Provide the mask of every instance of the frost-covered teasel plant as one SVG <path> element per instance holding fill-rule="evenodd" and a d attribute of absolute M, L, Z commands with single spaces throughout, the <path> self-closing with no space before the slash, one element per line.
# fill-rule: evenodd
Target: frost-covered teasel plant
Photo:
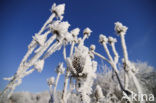
<path fill-rule="evenodd" d="M 75 47 L 75 52 L 71 58 L 68 58 L 67 63 L 69 67 L 71 72 L 71 76 L 76 80 L 76 89 L 79 94 L 80 94 L 81 100 L 82 102 L 86 103 L 90 103 L 90 98 L 89 96 L 92 92 L 92 86 L 93 82 L 96 77 L 96 74 L 95 74 L 97 67 L 97 62 L 92 60 L 90 56 L 88 48 L 82 45 L 79 45 L 76 49 Z"/>
<path fill-rule="evenodd" d="M 117 65 L 119 62 L 119 56 L 117 52 L 115 47 L 115 43 L 117 42 L 116 38 L 110 37 L 107 38 L 105 35 L 101 34 L 100 34 L 99 38 L 99 42 L 103 45 L 105 51 L 108 57 L 108 59 L 100 54 L 94 51 L 93 46 L 91 46 L 91 52 L 96 55 L 98 56 L 109 63 L 111 66 L 113 70 L 112 72 L 114 72 L 116 76 L 120 87 L 123 92 L 124 97 L 128 97 L 125 99 L 129 100 L 129 96 L 131 95 L 131 91 L 128 88 L 129 78 L 132 78 L 133 81 L 136 86 L 138 93 L 142 93 L 141 87 L 139 82 L 137 78 L 134 73 L 135 69 L 134 65 L 128 60 L 128 56 L 125 40 L 125 36 L 127 29 L 127 27 L 122 25 L 121 23 L 117 22 L 115 24 L 115 30 L 118 35 L 120 35 L 121 39 L 121 46 L 122 44 L 124 58 L 123 65 L 125 72 L 124 87 L 123 85 L 119 75 L 119 73 Z M 115 57 L 112 57 L 109 50 L 107 46 L 108 42 L 109 43 L 112 49 L 114 56 Z"/>
<path fill-rule="evenodd" d="M 11 77 L 3 79 L 10 81 L 0 95 L 0 98 L 7 97 L 9 98 L 12 94 L 15 88 L 22 83 L 22 79 L 26 76 L 34 72 L 35 70 L 42 73 L 46 59 L 50 56 L 57 51 L 63 50 L 62 53 L 64 61 L 57 66 L 56 70 L 57 76 L 46 79 L 49 87 L 50 95 L 49 103 L 67 103 L 71 98 L 68 97 L 75 97 L 79 99 L 81 103 L 111 103 L 132 102 L 130 98 L 131 98 L 132 92 L 134 91 L 128 88 L 132 85 L 132 81 L 134 82 L 136 89 L 138 93 L 143 93 L 142 87 L 136 75 L 136 69 L 133 63 L 128 59 L 128 55 L 125 38 L 126 33 L 128 28 L 124 26 L 119 22 L 115 22 L 115 30 L 117 35 L 120 36 L 123 53 L 122 65 L 124 72 L 124 76 L 119 75 L 121 74 L 119 68 L 120 60 L 119 55 L 116 48 L 117 39 L 111 36 L 107 37 L 106 35 L 102 34 L 99 35 L 99 42 L 103 47 L 107 57 L 102 55 L 96 50 L 96 46 L 92 44 L 89 49 L 85 44 L 85 40 L 91 36 L 92 30 L 88 27 L 83 30 L 83 37 L 77 37 L 82 35 L 79 28 L 76 28 L 69 31 L 69 27 L 72 27 L 68 21 L 63 21 L 63 16 L 65 8 L 65 4 L 56 5 L 54 2 L 51 9 L 51 13 L 52 13 L 48 19 L 41 28 L 38 33 L 35 33 L 31 42 L 28 46 L 28 50 L 21 62 L 18 68 L 16 73 Z M 107 76 L 110 72 L 111 75 L 108 81 L 113 84 L 109 86 L 109 90 L 105 93 L 101 85 L 95 83 L 97 80 L 98 74 L 96 73 L 98 66 L 98 64 L 94 57 L 96 56 L 99 57 L 105 61 L 112 67 L 111 72 L 107 71 Z M 64 82 L 63 89 L 60 93 L 60 99 L 56 101 L 58 92 L 57 88 L 60 78 L 61 73 L 64 77 Z M 115 84 L 117 90 L 121 92 L 121 96 L 117 96 L 113 91 Z M 70 50 L 66 50 L 68 45 L 70 46 Z M 101 82 L 106 80 L 101 79 Z M 111 51 L 109 50 L 111 47 Z"/>

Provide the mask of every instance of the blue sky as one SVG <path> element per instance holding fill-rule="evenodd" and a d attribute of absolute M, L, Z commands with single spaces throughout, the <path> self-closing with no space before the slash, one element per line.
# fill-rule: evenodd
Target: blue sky
<path fill-rule="evenodd" d="M 12 76 L 16 71 L 20 62 L 27 50 L 27 46 L 32 39 L 32 35 L 38 31 L 50 15 L 50 10 L 51 6 L 55 1 L 57 4 L 64 3 L 66 4 L 66 6 L 64 18 L 65 22 L 67 20 L 71 25 L 70 30 L 79 27 L 81 30 L 80 36 L 82 36 L 82 31 L 86 27 L 91 28 L 93 32 L 90 38 L 85 42 L 88 47 L 91 44 L 96 44 L 97 49 L 100 53 L 106 55 L 102 47 L 98 42 L 99 34 L 102 33 L 109 36 L 117 37 L 119 43 L 117 43 L 117 49 L 122 59 L 122 52 L 119 37 L 116 36 L 114 30 L 114 22 L 119 21 L 121 22 L 129 28 L 126 37 L 127 44 L 129 55 L 130 61 L 135 61 L 139 60 L 144 62 L 148 62 L 149 65 L 156 67 L 155 59 L 156 57 L 156 34 L 156 1 L 154 0 L 0 0 L 0 42 L 1 46 L 0 53 L 0 90 L 2 90 L 8 82 L 5 81 L 1 78 Z M 62 54 L 62 50 L 57 52 L 49 58 L 46 61 L 44 69 L 42 73 L 35 72 L 29 76 L 24 78 L 22 85 L 17 87 L 16 91 L 25 91 L 38 92 L 43 91 L 48 89 L 46 82 L 46 79 L 51 76 L 56 76 L 54 70 L 58 63 L 63 61 Z M 58 88 L 61 89 L 63 85 L 63 75 Z M 96 58 L 99 64 L 101 63 L 100 59 Z"/>

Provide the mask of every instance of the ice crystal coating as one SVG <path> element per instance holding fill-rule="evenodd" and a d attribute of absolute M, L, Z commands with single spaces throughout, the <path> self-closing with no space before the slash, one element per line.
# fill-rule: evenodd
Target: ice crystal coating
<path fill-rule="evenodd" d="M 105 43 L 103 42 L 107 43 L 108 41 L 108 39 L 105 35 L 101 34 L 100 33 L 99 39 L 100 44 L 101 43 Z"/>
<path fill-rule="evenodd" d="M 90 36 L 91 32 L 92 32 L 90 28 L 86 27 L 88 28 L 84 29 L 83 34 L 88 36 L 87 37 L 87 38 Z"/>
<path fill-rule="evenodd" d="M 39 72 L 42 72 L 44 65 L 44 60 L 39 60 L 34 64 L 34 68 Z"/>
<path fill-rule="evenodd" d="M 52 6 L 51 11 L 57 15 L 55 16 L 61 17 L 59 18 L 64 18 L 62 16 L 64 13 L 65 8 L 65 4 L 61 4 L 57 5 L 56 4 L 55 2 Z"/>
<path fill-rule="evenodd" d="M 122 23 L 118 22 L 115 23 L 115 28 L 114 28 L 116 32 L 118 35 L 123 35 L 121 34 L 125 35 L 128 28 L 127 27 L 122 25 Z"/>
<path fill-rule="evenodd" d="M 64 66 L 63 68 L 63 63 L 60 63 L 56 69 L 56 72 L 59 73 L 63 74 L 65 70 Z"/>
<path fill-rule="evenodd" d="M 108 37 L 108 41 L 110 44 L 113 43 L 117 42 L 116 38 L 110 37 Z"/>
<path fill-rule="evenodd" d="M 51 78 L 47 79 L 47 82 L 49 86 L 54 85 L 55 85 L 55 77 L 49 77 Z"/>

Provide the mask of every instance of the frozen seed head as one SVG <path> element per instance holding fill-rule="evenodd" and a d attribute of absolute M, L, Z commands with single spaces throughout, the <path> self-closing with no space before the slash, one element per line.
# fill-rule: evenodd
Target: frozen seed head
<path fill-rule="evenodd" d="M 71 58 L 68 57 L 66 60 L 67 66 L 70 70 L 72 74 L 72 71 L 75 75 L 76 73 L 76 71 L 73 67 Z"/>
<path fill-rule="evenodd" d="M 83 68 L 84 68 L 82 64 L 81 66 L 81 57 L 79 56 L 74 56 L 72 63 L 72 65 L 75 69 L 77 73 L 78 74 L 83 72 Z"/>
<path fill-rule="evenodd" d="M 52 6 L 51 11 L 56 14 L 57 17 L 64 18 L 62 16 L 64 13 L 65 8 L 65 4 L 61 4 L 57 5 L 56 4 L 55 2 Z"/>
<path fill-rule="evenodd" d="M 71 33 L 73 37 L 77 37 L 80 31 L 80 29 L 78 28 L 76 28 L 72 30 Z"/>
<path fill-rule="evenodd" d="M 87 47 L 83 46 L 79 46 L 79 47 L 75 49 L 75 53 L 73 58 L 72 59 L 72 65 L 75 69 L 76 71 L 76 75 L 79 77 L 86 78 L 87 75 L 92 75 L 93 73 L 94 75 L 93 70 L 92 60 L 94 57 L 93 53 L 89 51 Z"/>
<path fill-rule="evenodd" d="M 90 47 L 90 50 L 93 51 L 96 49 L 96 46 L 92 44 Z"/>
<path fill-rule="evenodd" d="M 108 37 L 108 41 L 110 44 L 113 43 L 117 42 L 116 38 L 110 37 Z"/>
<path fill-rule="evenodd" d="M 56 71 L 58 73 L 59 73 L 63 74 L 65 70 L 64 66 L 63 68 L 63 63 L 61 63 L 57 66 Z"/>
<path fill-rule="evenodd" d="M 51 29 L 54 35 L 55 33 L 57 36 L 58 41 L 59 40 L 62 39 L 63 36 L 64 38 L 64 34 L 68 32 L 68 29 L 70 25 L 68 22 L 64 22 L 57 21 L 53 22 L 50 26 Z"/>
<path fill-rule="evenodd" d="M 66 33 L 67 32 L 69 27 L 70 27 L 70 24 L 68 22 L 64 22 L 56 21 L 52 23 L 51 28 L 53 32 L 53 33 L 62 34 Z"/>
<path fill-rule="evenodd" d="M 122 23 L 118 22 L 115 23 L 115 28 L 114 28 L 117 34 L 120 35 L 125 35 L 128 28 L 127 27 L 122 25 Z"/>
<path fill-rule="evenodd" d="M 65 42 L 63 43 L 67 44 L 73 40 L 72 34 L 68 32 L 67 31 L 64 35 L 64 40 Z"/>
<path fill-rule="evenodd" d="M 42 72 L 44 65 L 44 60 L 39 60 L 34 64 L 34 68 L 39 72 Z"/>
<path fill-rule="evenodd" d="M 55 77 L 49 77 L 51 78 L 47 79 L 47 82 L 49 86 L 54 85 L 55 85 Z"/>
<path fill-rule="evenodd" d="M 108 42 L 108 38 L 104 35 L 102 34 L 101 33 L 99 37 L 99 41 L 102 45 L 102 43 L 107 43 Z"/>
<path fill-rule="evenodd" d="M 88 36 L 87 37 L 87 38 L 90 36 L 91 32 L 92 32 L 90 28 L 86 27 L 88 28 L 84 29 L 83 34 Z"/>

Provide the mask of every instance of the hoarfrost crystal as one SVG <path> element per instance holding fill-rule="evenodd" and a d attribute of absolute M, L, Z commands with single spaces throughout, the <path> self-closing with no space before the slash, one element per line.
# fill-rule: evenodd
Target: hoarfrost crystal
<path fill-rule="evenodd" d="M 97 67 L 97 63 L 96 61 L 92 61 L 90 55 L 89 56 L 89 52 L 88 48 L 82 45 L 79 45 L 79 46 L 75 48 L 75 52 L 71 58 L 68 58 L 68 66 L 70 69 L 73 77 L 78 79 L 76 79 L 76 84 L 77 86 L 76 87 L 81 96 L 81 100 L 85 103 L 90 103 L 90 95 L 92 92 L 92 86 L 93 82 L 96 77 L 95 70 L 96 72 Z"/>

